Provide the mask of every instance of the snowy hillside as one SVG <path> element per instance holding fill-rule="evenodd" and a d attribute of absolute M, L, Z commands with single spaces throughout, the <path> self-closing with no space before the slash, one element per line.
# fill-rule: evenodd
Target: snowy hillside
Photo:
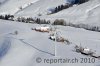
<path fill-rule="evenodd" d="M 71 50 L 74 50 L 74 46 L 75 44 L 80 45 L 80 42 L 82 46 L 86 47 L 86 46 L 92 49 L 97 51 L 99 54 L 100 38 L 99 33 L 97 32 L 93 32 L 82 29 L 79 29 L 68 27 L 57 26 L 59 32 L 60 31 L 61 31 L 61 35 L 70 40 L 73 43 L 70 45 L 68 45 L 52 41 L 49 38 L 48 40 L 49 34 L 50 33 L 45 33 L 37 32 L 30 29 L 33 27 L 40 26 L 44 26 L 42 25 L 32 24 L 28 24 L 18 23 L 1 20 L 0 21 L 0 66 L 31 66 L 41 66 L 41 64 L 41 63 L 37 63 L 36 62 L 36 58 L 38 57 L 45 58 L 49 59 L 48 58 L 66 58 L 89 58 L 88 56 L 83 55 L 79 53 L 74 52 Z M 72 66 L 76 66 L 74 65 L 81 66 L 98 66 L 100 61 L 100 60 L 96 59 L 95 63 L 89 63 L 82 64 L 84 63 L 75 64 L 71 64 L 72 63 L 66 64 L 68 63 L 62 64 L 53 64 L 51 65 L 53 66 L 57 65 L 58 66 L 62 65 L 63 66 L 69 65 Z M 46 63 L 42 63 L 43 66 L 44 64 L 44 66 L 48 65 L 48 66 L 52 64 Z M 18 35 L 17 35 L 13 33 L 17 30 L 18 31 Z M 55 54 L 55 43 L 56 45 L 56 56 L 54 56 Z M 42 41 L 41 39 L 42 37 Z M 89 57 L 91 58 L 93 57 Z M 4 51 L 1 51 L 2 50 Z"/>
<path fill-rule="evenodd" d="M 0 66 L 100 66 L 100 0 L 90 0 L 87 2 L 80 4 L 76 2 L 81 1 L 83 0 L 0 0 Z M 73 60 L 73 59 L 77 61 L 76 62 L 74 61 Z M 60 24 L 55 24 L 58 23 Z"/>
<path fill-rule="evenodd" d="M 92 25 L 96 25 L 100 26 L 100 22 L 99 24 L 100 18 L 100 0 L 91 0 L 88 2 L 80 5 L 74 6 L 68 9 L 66 9 L 58 13 L 48 16 L 45 17 L 48 18 L 56 18 L 54 19 L 58 18 L 62 19 L 66 19 L 67 22 L 78 23 L 80 23 Z"/>
<path fill-rule="evenodd" d="M 68 1 L 64 0 L 48 0 L 50 1 L 46 0 L 33 0 L 35 1 L 31 0 L 23 0 L 25 1 L 21 0 L 10 0 L 8 1 L 4 0 L 6 1 L 4 5 L 3 3 L 2 6 L 0 8 L 0 14 L 14 14 L 16 16 L 27 16 L 36 17 L 40 17 L 37 15 L 41 14 L 41 17 L 39 18 L 47 19 L 51 19 L 49 20 L 54 19 L 52 20 L 58 19 L 62 19 L 66 20 L 66 22 L 76 23 L 80 24 L 78 23 L 93 25 L 100 26 L 99 22 L 100 20 L 100 0 L 91 0 L 88 2 L 78 5 L 74 5 L 74 6 L 67 9 L 65 9 L 57 13 L 49 15 L 47 15 L 48 11 L 48 9 L 53 8 L 59 5 L 64 4 Z"/>
<path fill-rule="evenodd" d="M 4 0 L 5 2 L 6 3 L 2 4 L 4 2 L 1 2 L 1 3 L 0 7 L 1 5 L 0 10 L 0 14 L 15 14 L 18 10 L 19 12 L 20 8 L 25 8 L 32 3 L 33 5 L 33 3 L 39 1 L 37 0 Z"/>
<path fill-rule="evenodd" d="M 27 16 L 38 17 L 38 13 L 39 14 L 43 15 L 39 18 L 47 19 L 51 19 L 49 20 L 54 19 L 52 20 L 59 19 L 65 19 L 66 21 L 67 22 L 76 23 L 80 24 L 78 23 L 93 25 L 100 26 L 99 22 L 100 20 L 100 0 L 91 0 L 88 2 L 78 5 L 74 5 L 74 6 L 67 9 L 65 9 L 55 14 L 47 15 L 48 11 L 48 9 L 53 8 L 59 5 L 64 4 L 67 2 L 63 0 L 64 1 L 60 0 L 48 0 L 50 1 L 45 0 L 41 1 L 43 0 L 40 0 L 30 6 L 24 9 L 23 9 L 20 11 L 14 14 L 17 16 Z"/>
<path fill-rule="evenodd" d="M 40 0 L 38 1 L 27 8 L 24 8 L 26 9 L 19 11 L 21 12 L 19 12 L 14 15 L 21 16 L 36 16 L 40 13 L 44 15 L 45 14 L 46 14 L 48 9 L 51 8 L 53 8 L 61 4 L 66 3 L 66 1 L 64 0 L 48 0 L 50 1 L 46 0 Z"/>

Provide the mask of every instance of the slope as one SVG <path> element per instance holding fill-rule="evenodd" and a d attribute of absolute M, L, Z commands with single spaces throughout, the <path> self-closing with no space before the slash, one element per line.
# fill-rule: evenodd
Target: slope
<path fill-rule="evenodd" d="M 31 4 L 32 2 L 32 4 L 37 1 L 39 0 L 5 0 L 4 2 L 6 3 L 1 4 L 0 10 L 0 14 L 13 14 L 20 10 L 22 6 L 23 8 L 24 6 L 24 8 Z"/>
<path fill-rule="evenodd" d="M 100 18 L 100 1 L 98 0 L 91 0 L 88 2 L 78 5 L 72 5 L 74 6 L 67 9 L 65 9 L 57 13 L 49 15 L 47 15 L 48 9 L 51 8 L 55 7 L 62 4 L 66 3 L 67 2 L 63 2 L 59 0 L 60 1 L 56 0 L 55 1 L 51 0 L 50 1 L 44 0 L 43 1 L 41 0 L 37 2 L 27 8 L 26 8 L 23 10 L 15 14 L 17 16 L 26 16 L 39 17 L 40 18 L 53 20 L 58 19 L 65 19 L 67 23 L 68 22 L 74 23 L 78 24 L 76 23 L 80 24 L 79 23 L 92 25 L 99 26 L 100 26 L 99 22 L 100 20 L 99 16 Z M 41 16 L 38 16 L 38 14 L 41 14 Z M 56 1 L 56 5 L 55 3 Z"/>
<path fill-rule="evenodd" d="M 54 14 L 47 16 L 42 17 L 45 18 L 58 19 L 64 19 L 68 22 L 77 23 L 79 24 L 80 23 L 91 25 L 93 25 L 100 26 L 100 22 L 99 24 L 100 18 L 100 1 L 98 0 L 90 0 L 90 1 L 80 5 L 76 5 L 70 8 L 64 10 L 55 14 Z"/>
<path fill-rule="evenodd" d="M 95 32 L 89 31 L 82 29 L 75 28 L 69 27 L 60 26 L 56 26 L 58 31 L 59 31 L 61 35 L 73 43 L 71 45 L 67 45 L 62 43 L 51 41 L 52 40 L 48 39 L 49 35 L 49 33 L 45 33 L 37 32 L 30 29 L 32 28 L 41 26 L 45 26 L 44 25 L 32 24 L 21 23 L 10 21 L 0 20 L 0 38 L 1 36 L 2 40 L 0 40 L 0 49 L 2 48 L 1 44 L 6 44 L 10 42 L 10 48 L 7 52 L 7 53 L 2 56 L 2 60 L 0 60 L 0 66 L 31 66 L 42 66 L 40 65 L 47 66 L 51 66 L 49 65 L 56 66 L 54 65 L 60 66 L 64 66 L 68 65 L 73 66 L 77 65 L 78 66 L 88 66 L 88 65 L 92 66 L 96 66 L 100 65 L 100 60 L 96 59 L 95 63 L 78 63 L 80 64 L 75 63 L 71 64 L 72 63 L 60 63 L 62 64 L 56 63 L 52 64 L 48 63 L 36 63 L 36 58 L 41 57 L 43 59 L 51 59 L 58 58 L 56 59 L 63 58 L 79 58 L 77 59 L 84 58 L 91 58 L 93 57 L 86 56 L 79 53 L 74 52 L 71 50 L 74 50 L 74 46 L 77 44 L 78 46 L 81 43 L 82 46 L 90 48 L 97 51 L 99 54 L 100 39 L 99 32 Z M 15 31 L 18 31 L 18 35 L 14 34 Z M 55 52 L 56 49 L 56 57 L 55 55 L 54 57 Z M 6 38 L 6 39 L 7 40 L 3 40 L 3 38 Z M 9 32 L 6 30 L 9 29 Z M 10 40 L 9 40 L 10 37 L 12 39 Z M 4 48 L 6 47 L 8 46 L 4 46 Z M 8 40 L 7 37 L 8 37 L 9 37 Z M 6 41 L 7 43 L 4 42 Z M 3 50 L 2 52 L 4 52 Z M 55 47 L 56 45 L 56 48 Z"/>
<path fill-rule="evenodd" d="M 26 8 L 23 10 L 15 14 L 17 16 L 34 16 L 34 17 L 38 16 L 39 13 L 44 15 L 47 14 L 47 10 L 50 8 L 53 8 L 61 4 L 66 3 L 66 1 L 64 0 L 48 0 L 50 1 L 46 0 L 40 0 L 38 1 L 27 8 Z"/>

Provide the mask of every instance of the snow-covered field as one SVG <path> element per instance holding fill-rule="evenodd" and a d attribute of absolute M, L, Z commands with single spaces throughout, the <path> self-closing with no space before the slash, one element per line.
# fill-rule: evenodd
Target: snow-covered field
<path fill-rule="evenodd" d="M 0 66 L 100 66 L 100 59 L 95 58 L 95 59 L 92 57 L 75 52 L 74 50 L 75 45 L 81 45 L 82 47 L 86 47 L 93 50 L 94 51 L 98 54 L 100 55 L 100 32 L 91 31 L 80 28 L 76 28 L 67 26 L 59 26 L 61 25 L 52 26 L 54 29 L 55 27 L 58 29 L 56 29 L 60 36 L 61 36 L 69 40 L 71 43 L 70 45 L 64 44 L 66 43 L 58 42 L 54 41 L 49 39 L 50 33 L 46 33 L 38 32 L 34 30 L 31 28 L 42 27 L 46 25 L 44 24 L 32 24 L 13 21 L 8 20 L 4 20 L 0 19 Z M 66 0 L 0 0 L 0 15 L 2 15 L 9 14 L 14 15 L 15 18 L 20 16 L 21 17 L 25 16 L 39 18 L 48 20 L 52 21 L 56 19 L 62 19 L 67 20 L 65 21 L 69 23 L 80 24 L 86 24 L 100 27 L 100 0 L 89 0 L 88 2 L 78 5 L 74 5 L 71 7 L 67 9 L 62 10 L 56 13 L 48 15 L 48 9 L 57 7 L 58 6 L 66 3 L 68 1 Z M 60 59 L 65 59 L 67 58 L 71 60 L 76 58 L 77 60 L 78 58 L 78 62 L 70 63 L 71 62 L 66 63 L 62 63 L 60 62 L 56 63 L 56 61 L 51 61 L 49 60 Z M 49 24 L 45 26 L 50 26 L 51 27 Z M 38 15 L 41 14 L 41 16 Z M 91 63 L 88 62 L 90 61 Z M 83 61 L 82 59 L 83 57 Z M 87 59 L 89 60 L 86 60 Z"/>
<path fill-rule="evenodd" d="M 80 42 L 82 46 L 90 48 L 97 51 L 99 54 L 100 39 L 99 32 L 95 32 L 89 31 L 83 29 L 73 28 L 71 27 L 57 26 L 57 31 L 62 32 L 59 34 L 63 36 L 72 42 L 72 44 L 71 45 L 67 45 L 63 43 L 61 43 L 55 42 L 49 39 L 48 38 L 50 33 L 45 33 L 37 32 L 30 29 L 38 26 L 42 26 L 44 25 L 32 24 L 21 23 L 10 21 L 0 20 L 0 66 L 41 66 L 41 64 L 45 66 L 47 65 L 48 66 L 50 65 L 55 66 L 67 66 L 65 65 L 72 66 L 76 66 L 74 65 L 81 66 L 89 66 L 87 65 L 94 66 L 99 66 L 100 64 L 100 60 L 96 59 L 95 63 L 77 63 L 73 64 L 64 63 L 60 64 L 54 63 L 56 64 L 42 63 L 36 63 L 36 61 L 35 61 L 37 57 L 46 58 L 46 59 L 53 58 L 85 58 L 93 58 L 83 55 L 79 53 L 73 52 L 75 44 L 80 45 Z M 13 32 L 18 31 L 18 35 L 13 34 L 15 33 Z M 55 46 L 56 44 L 56 48 L 55 50 Z M 57 54 L 56 55 L 56 56 L 53 55 Z M 56 54 L 55 52 L 56 49 Z"/>

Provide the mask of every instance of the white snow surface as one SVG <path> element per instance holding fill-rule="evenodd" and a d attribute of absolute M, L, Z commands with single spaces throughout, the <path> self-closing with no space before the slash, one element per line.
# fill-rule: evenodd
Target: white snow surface
<path fill-rule="evenodd" d="M 1 52 L 0 53 L 3 56 L 0 56 L 0 66 L 42 66 L 40 65 L 47 66 L 65 66 L 83 66 L 99 66 L 100 64 L 100 60 L 96 59 L 96 62 L 94 63 L 60 63 L 62 64 L 57 63 L 53 64 L 45 63 L 36 63 L 36 58 L 39 57 L 48 59 L 52 59 L 57 58 L 55 59 L 64 58 L 79 58 L 77 59 L 84 58 L 91 58 L 93 57 L 86 56 L 79 53 L 73 52 L 74 48 L 75 44 L 80 45 L 81 42 L 81 44 L 83 47 L 87 47 L 93 49 L 91 50 L 95 50 L 100 54 L 99 50 L 100 42 L 100 34 L 99 32 L 95 32 L 89 31 L 82 29 L 69 27 L 59 26 L 57 26 L 57 31 L 61 32 L 60 35 L 64 37 L 73 43 L 71 45 L 67 45 L 63 43 L 55 42 L 49 39 L 49 34 L 51 33 L 45 33 L 37 32 L 33 30 L 30 29 L 38 26 L 42 26 L 44 25 L 33 24 L 21 23 L 10 21 L 0 20 L 0 50 L 5 50 Z M 18 35 L 13 34 L 15 33 L 13 32 L 18 31 Z M 55 54 L 55 45 L 56 47 L 56 56 L 54 56 Z"/>
<path fill-rule="evenodd" d="M 2 20 L 0 18 L 0 66 L 100 66 L 100 59 L 96 59 L 95 63 L 52 63 L 54 64 L 46 63 L 42 63 L 44 62 L 38 63 L 36 62 L 36 58 L 40 57 L 43 61 L 43 58 L 50 59 L 52 59 L 57 58 L 55 59 L 64 58 L 70 58 L 68 59 L 74 58 L 78 58 L 80 62 L 81 61 L 80 58 L 92 58 L 92 57 L 80 54 L 73 51 L 76 44 L 79 45 L 81 44 L 84 48 L 85 47 L 89 48 L 95 51 L 100 55 L 100 32 L 90 31 L 81 28 L 77 28 L 65 26 L 56 26 L 58 31 L 61 33 L 59 34 L 73 43 L 71 45 L 67 45 L 63 43 L 56 42 L 49 39 L 49 37 L 50 33 L 45 33 L 37 32 L 33 30 L 30 29 L 32 28 L 45 26 L 44 25 L 34 24 L 23 23 L 19 22 Z M 66 20 L 66 22 L 69 22 L 78 24 L 83 23 L 81 24 L 86 24 L 91 25 L 100 26 L 100 0 L 91 0 L 88 2 L 78 5 L 76 5 L 67 9 L 65 9 L 57 13 L 49 15 L 47 15 L 47 11 L 49 8 L 53 8 L 59 5 L 67 3 L 66 2 L 66 0 L 0 0 L 0 15 L 8 14 L 12 14 L 16 17 L 21 16 L 25 16 L 38 17 L 40 18 L 49 20 L 62 19 Z M 38 16 L 38 14 L 42 14 L 42 16 Z M 16 35 L 15 33 L 17 30 L 18 34 Z M 48 24 L 47 26 L 49 26 Z"/>
<path fill-rule="evenodd" d="M 91 25 L 100 26 L 100 22 L 99 24 L 100 18 L 100 0 L 89 0 L 88 2 L 78 5 L 71 7 L 67 9 L 65 9 L 57 13 L 49 15 L 47 15 L 48 9 L 56 7 L 62 4 L 65 4 L 66 2 L 66 0 L 48 0 L 50 1 L 46 0 L 2 0 L 6 2 L 5 3 L 1 5 L 0 6 L 0 14 L 14 14 L 16 16 L 25 16 L 38 17 L 40 18 L 53 20 L 58 19 L 62 19 L 66 20 L 66 22 L 76 23 L 76 24 L 78 23 L 79 25 L 79 23 Z M 38 14 L 40 14 L 43 16 L 38 16 Z M 21 8 L 23 9 L 20 9 Z"/>
<path fill-rule="evenodd" d="M 34 3 L 38 1 L 39 0 L 6 0 L 4 4 L 1 5 L 0 10 L 0 14 L 14 14 L 21 9 L 19 8 L 21 7 L 25 7 L 25 5 L 28 5 L 30 3 Z"/>
<path fill-rule="evenodd" d="M 44 0 L 43 1 L 41 0 L 37 2 L 25 9 L 20 11 L 14 15 L 19 16 L 29 16 L 29 15 L 33 17 L 39 17 L 36 15 L 40 14 L 43 16 L 40 16 L 40 18 L 53 20 L 58 19 L 63 19 L 67 21 L 65 22 L 69 22 L 79 24 L 79 23 L 91 25 L 100 26 L 100 21 L 99 23 L 100 19 L 100 0 L 90 0 L 89 2 L 83 3 L 84 4 L 74 6 L 67 9 L 65 9 L 57 13 L 49 15 L 47 15 L 47 11 L 49 8 L 53 8 L 64 3 L 67 3 L 64 1 L 63 3 L 62 0 L 48 0 L 50 1 Z"/>
<path fill-rule="evenodd" d="M 60 19 L 64 19 L 67 21 L 65 22 L 70 22 L 78 24 L 76 23 L 80 24 L 79 23 L 92 25 L 99 26 L 100 26 L 100 0 L 91 0 L 88 2 L 84 3 L 80 5 L 74 6 L 70 8 L 63 10 L 62 11 L 52 15 L 48 16 L 45 17 L 48 18 L 52 19 L 51 18 L 53 19 L 58 19 L 56 18 Z"/>

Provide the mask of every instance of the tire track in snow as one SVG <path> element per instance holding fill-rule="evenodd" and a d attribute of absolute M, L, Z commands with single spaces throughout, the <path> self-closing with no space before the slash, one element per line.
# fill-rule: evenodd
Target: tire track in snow
<path fill-rule="evenodd" d="M 23 40 L 25 39 L 18 39 L 13 37 L 9 37 L 17 40 L 18 40 L 27 45 L 39 51 L 50 55 L 55 56 L 55 54 L 42 50 L 28 43 Z"/>
<path fill-rule="evenodd" d="M 100 4 L 97 5 L 87 10 L 86 13 L 90 12 L 95 9 L 99 7 L 100 7 Z"/>
<path fill-rule="evenodd" d="M 91 11 L 95 10 L 95 9 L 100 7 L 100 4 L 97 5 L 91 8 L 86 11 L 87 15 L 88 18 L 92 13 L 93 15 L 93 12 Z"/>
<path fill-rule="evenodd" d="M 19 39 L 21 42 L 30 46 L 35 49 L 44 53 L 51 54 L 49 55 L 55 56 L 55 54 L 50 53 L 39 49 L 32 45 L 26 42 L 22 39 Z"/>

